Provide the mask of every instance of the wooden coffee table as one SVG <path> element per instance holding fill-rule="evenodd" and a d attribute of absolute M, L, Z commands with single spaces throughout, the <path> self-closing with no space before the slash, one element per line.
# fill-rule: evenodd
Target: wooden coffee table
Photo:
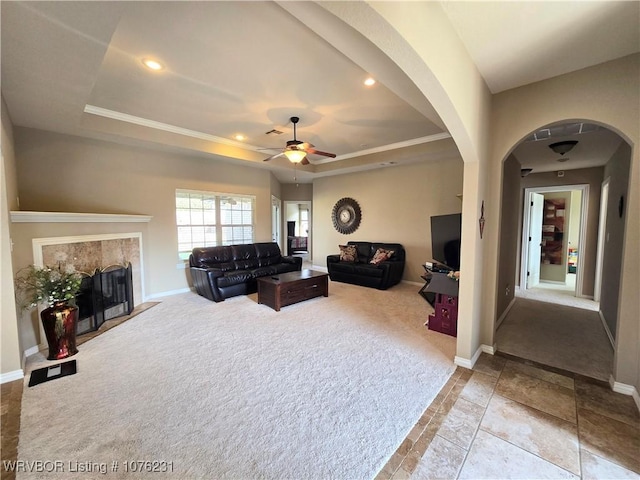
<path fill-rule="evenodd" d="M 277 311 L 282 307 L 320 296 L 328 297 L 328 274 L 323 272 L 316 271 L 308 269 L 303 270 L 259 278 L 257 279 L 258 293 L 258 303 L 267 305 Z"/>

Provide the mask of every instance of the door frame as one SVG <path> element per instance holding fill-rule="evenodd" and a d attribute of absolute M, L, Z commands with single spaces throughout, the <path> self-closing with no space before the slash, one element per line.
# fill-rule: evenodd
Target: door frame
<path fill-rule="evenodd" d="M 582 194 L 581 200 L 580 223 L 580 229 L 578 247 L 579 254 L 576 266 L 577 270 L 575 297 L 583 297 L 583 290 L 584 272 L 582 266 L 586 241 L 589 188 L 589 184 L 579 184 L 575 185 L 569 185 L 534 187 L 524 188 L 523 214 L 521 247 L 520 274 L 520 289 L 527 290 L 527 275 L 529 248 L 528 246 L 530 214 L 531 193 L 542 193 L 561 192 L 579 190 Z"/>
<path fill-rule="evenodd" d="M 282 201 L 277 197 L 271 194 L 271 205 L 272 227 L 272 241 L 276 242 L 282 250 L 283 247 L 282 242 Z"/>
<path fill-rule="evenodd" d="M 604 254 L 604 250 L 606 234 L 607 215 L 608 203 L 608 197 L 610 181 L 610 177 L 608 177 L 601 183 L 601 192 L 599 216 L 598 235 L 597 243 L 596 264 L 594 287 L 594 301 L 599 302 L 600 300 L 602 281 L 602 273 Z"/>
<path fill-rule="evenodd" d="M 287 209 L 288 205 L 308 205 L 309 218 L 308 245 L 308 255 L 309 261 L 312 257 L 312 224 L 313 226 L 312 217 L 312 200 L 287 201 L 284 201 L 282 214 L 283 222 L 283 229 L 286 224 L 287 216 Z"/>
<path fill-rule="evenodd" d="M 526 285 L 525 289 L 533 288 L 539 284 L 540 280 L 541 267 L 540 260 L 542 244 L 542 227 L 544 220 L 544 195 L 536 192 L 529 192 L 529 226 L 529 234 L 527 240 L 527 264 L 526 268 L 527 272 L 526 279 Z M 533 235 L 531 231 L 533 217 L 532 212 L 535 212 L 534 206 L 535 206 L 534 196 L 539 196 L 541 201 L 540 210 L 540 220 L 539 224 L 540 230 L 537 234 Z M 532 254 L 534 259 L 536 257 L 536 253 L 533 248 L 537 249 L 537 255 L 538 263 L 537 267 L 532 265 Z M 539 243 L 537 247 L 535 245 L 534 239 L 538 239 Z M 535 222 L 535 227 L 537 227 L 539 223 Z M 532 272 L 538 272 L 534 275 L 531 275 Z"/>

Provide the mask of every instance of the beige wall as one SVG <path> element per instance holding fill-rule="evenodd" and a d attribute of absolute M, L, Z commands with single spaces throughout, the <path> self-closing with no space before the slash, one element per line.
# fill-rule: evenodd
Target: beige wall
<path fill-rule="evenodd" d="M 609 192 L 607 205 L 605 238 L 602 271 L 602 282 L 600 300 L 600 309 L 611 334 L 616 339 L 617 329 L 616 320 L 618 316 L 618 306 L 620 301 L 625 299 L 619 298 L 620 284 L 620 277 L 619 273 L 623 262 L 624 237 L 627 220 L 630 216 L 637 218 L 639 214 L 638 209 L 628 211 L 621 216 L 619 212 L 619 198 L 624 198 L 624 202 L 628 201 L 629 179 L 630 148 L 626 144 L 621 146 L 604 168 L 604 180 L 609 179 Z M 622 206 L 626 210 L 633 207 L 629 204 Z"/>
<path fill-rule="evenodd" d="M 338 245 L 351 241 L 398 242 L 406 248 L 406 264 L 403 280 L 421 283 L 420 275 L 424 273 L 422 265 L 431 258 L 430 216 L 461 212 L 461 201 L 456 195 L 463 191 L 463 164 L 460 158 L 443 161 L 386 168 L 359 173 L 316 179 L 313 190 L 313 264 L 326 267 L 326 255 L 338 253 Z M 362 211 L 362 221 L 357 231 L 349 235 L 340 234 L 333 227 L 331 213 L 336 202 L 343 197 L 351 197 L 359 203 Z"/>
<path fill-rule="evenodd" d="M 497 318 L 501 317 L 515 296 L 516 274 L 518 259 L 518 244 L 521 231 L 518 220 L 522 207 L 521 190 L 520 185 L 521 177 L 520 173 L 521 165 L 512 154 L 504 163 L 504 172 L 505 184 L 502 198 L 499 246 L 499 259 L 497 300 Z"/>
<path fill-rule="evenodd" d="M 281 188 L 282 196 L 282 201 L 311 201 L 313 197 L 313 183 L 307 183 L 305 184 L 282 184 Z"/>
<path fill-rule="evenodd" d="M 274 182 L 270 171 L 210 159 L 158 152 L 152 150 L 122 146 L 107 142 L 87 139 L 31 129 L 20 128 L 15 131 L 21 210 L 141 214 L 154 216 L 149 224 L 144 253 L 145 263 L 145 291 L 151 295 L 188 288 L 188 272 L 177 257 L 177 235 L 175 219 L 175 192 L 176 188 L 251 195 L 256 195 L 256 241 L 271 241 L 271 197 Z M 64 181 L 51 181 L 62 176 Z"/>
<path fill-rule="evenodd" d="M 13 138 L 12 125 L 3 98 L 1 104 L 1 143 L 0 188 L 0 256 L 2 268 L 0 272 L 0 373 L 3 382 L 22 377 L 21 360 L 22 346 L 18 332 L 17 315 L 15 303 L 11 251 L 12 234 L 9 218 L 9 211 L 17 205 L 17 183 L 13 145 Z"/>
<path fill-rule="evenodd" d="M 626 224 L 622 253 L 620 296 L 617 324 L 618 328 L 613 377 L 618 382 L 640 388 L 640 325 L 638 321 L 640 281 L 640 216 L 636 214 L 640 209 L 640 158 L 638 147 L 640 143 L 640 55 L 638 54 L 497 94 L 493 97 L 492 128 L 492 159 L 490 175 L 491 188 L 489 197 L 491 204 L 499 204 L 503 186 L 502 163 L 512 149 L 531 132 L 543 126 L 560 121 L 584 120 L 605 125 L 618 133 L 632 145 Z M 488 326 L 494 324 L 496 317 L 495 299 L 496 295 L 495 275 L 490 265 L 497 265 L 498 253 L 494 248 L 486 253 L 487 276 L 486 281 L 492 291 L 488 293 L 483 322 Z M 483 329 L 485 336 L 481 343 L 493 344 L 493 327 Z M 499 237 L 497 225 L 488 225 L 490 239 Z"/>

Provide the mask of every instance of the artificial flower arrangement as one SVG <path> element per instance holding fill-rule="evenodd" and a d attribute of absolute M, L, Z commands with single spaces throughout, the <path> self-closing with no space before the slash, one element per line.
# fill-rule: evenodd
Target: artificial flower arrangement
<path fill-rule="evenodd" d="M 452 279 L 456 281 L 459 281 L 460 275 L 460 271 L 455 271 L 451 270 L 447 275 L 447 277 Z"/>
<path fill-rule="evenodd" d="M 16 286 L 22 297 L 23 308 L 30 308 L 35 307 L 38 302 L 45 302 L 51 306 L 56 303 L 74 300 L 81 287 L 82 276 L 75 270 L 74 265 L 66 265 L 59 261 L 57 267 L 46 266 L 42 267 L 31 265 L 19 271 L 16 277 Z"/>

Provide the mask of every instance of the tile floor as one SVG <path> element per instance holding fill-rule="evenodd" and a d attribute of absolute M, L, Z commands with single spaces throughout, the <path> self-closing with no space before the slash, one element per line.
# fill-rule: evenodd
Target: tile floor
<path fill-rule="evenodd" d="M 399 479 L 558 479 L 640 479 L 640 414 L 632 398 L 612 391 L 606 383 L 507 356 L 482 354 L 473 370 L 458 369 L 378 476 L 376 480 Z"/>
<path fill-rule="evenodd" d="M 482 354 L 472 371 L 459 367 L 379 474 L 375 480 L 400 479 L 531 479 L 535 478 L 612 479 L 640 479 L 640 415 L 632 398 L 612 392 L 605 383 L 507 356 Z M 2 460 L 16 460 L 17 453 L 23 380 L 2 384 L 1 396 L 2 418 L 1 440 Z M 13 480 L 16 476 L 2 468 L 1 479 Z"/>

